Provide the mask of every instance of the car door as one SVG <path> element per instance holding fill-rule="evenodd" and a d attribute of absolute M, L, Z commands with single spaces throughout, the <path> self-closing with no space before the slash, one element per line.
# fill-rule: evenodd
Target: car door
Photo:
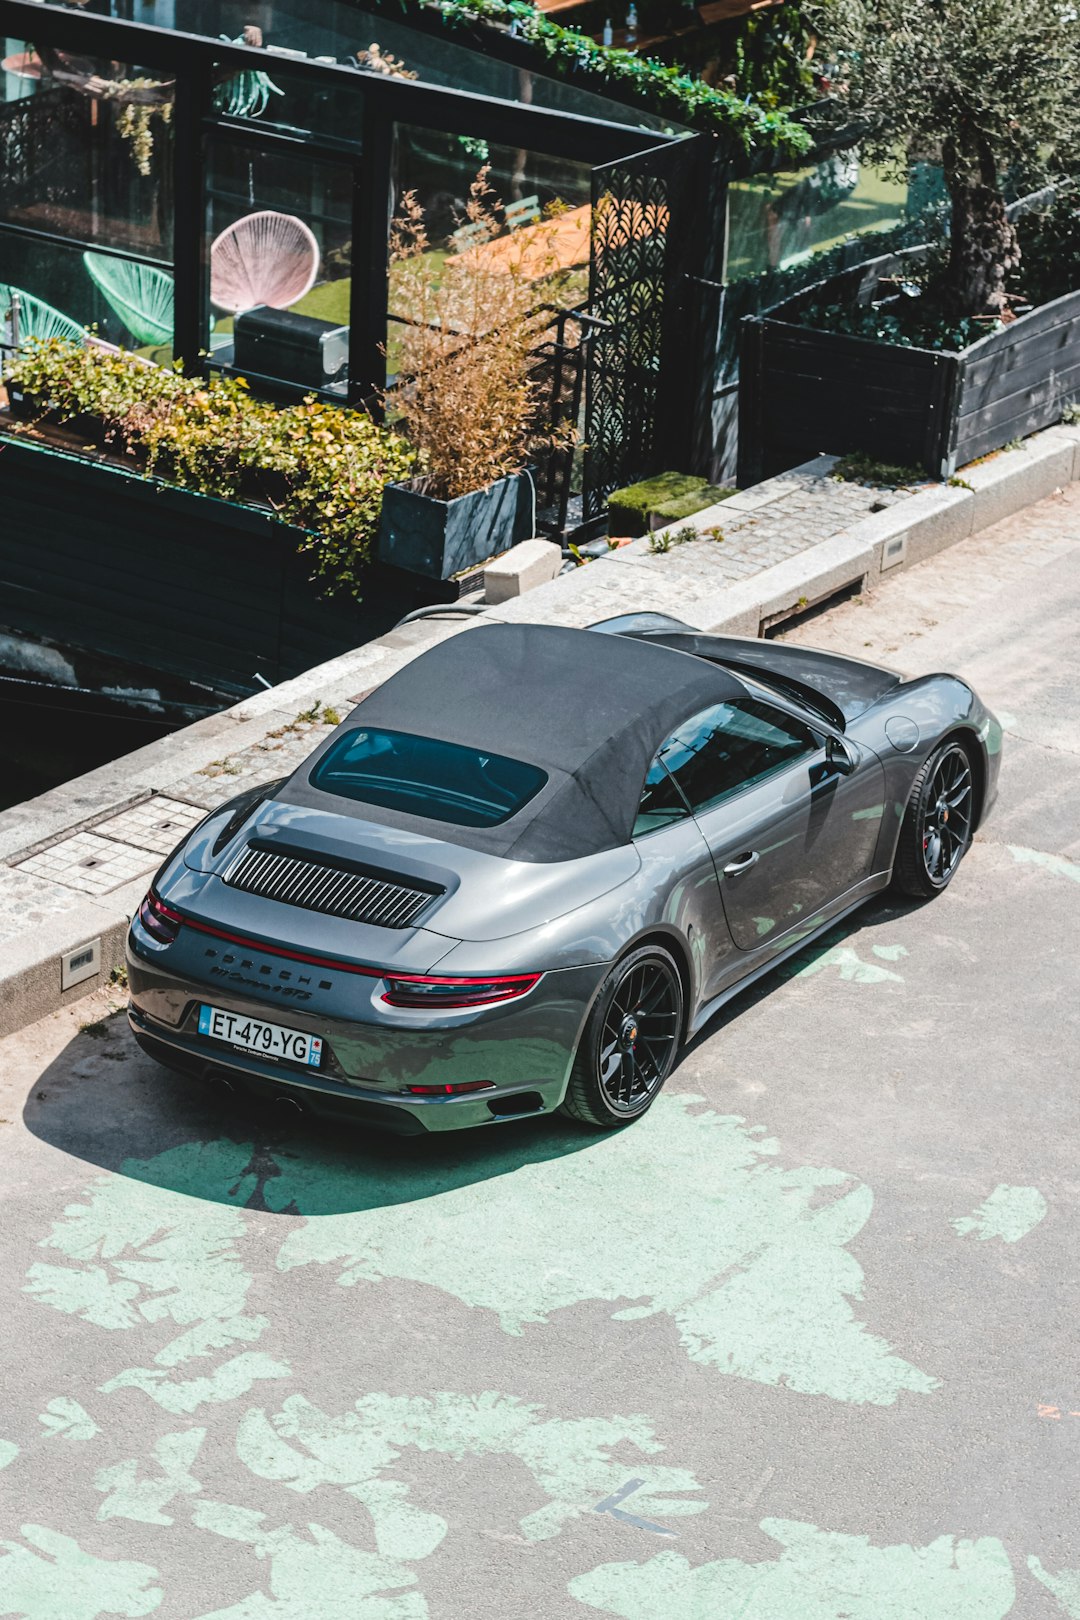
<path fill-rule="evenodd" d="M 794 930 L 805 930 L 841 904 L 844 896 L 871 873 L 884 797 L 884 772 L 874 755 L 851 744 L 827 750 L 827 733 L 789 709 L 750 695 L 711 707 L 683 725 L 666 742 L 658 755 L 687 801 L 711 851 L 728 929 L 738 951 L 769 956 L 785 946 Z M 720 960 L 716 972 L 722 978 L 727 964 Z"/>
<path fill-rule="evenodd" d="M 722 963 L 732 970 L 739 956 L 733 943 L 720 899 L 712 855 L 701 828 L 675 783 L 657 756 L 653 762 L 645 782 L 632 837 L 642 864 L 634 895 L 640 914 L 630 920 L 635 930 L 660 919 L 674 927 L 690 947 L 693 969 L 693 991 L 695 999 L 705 996 Z"/>

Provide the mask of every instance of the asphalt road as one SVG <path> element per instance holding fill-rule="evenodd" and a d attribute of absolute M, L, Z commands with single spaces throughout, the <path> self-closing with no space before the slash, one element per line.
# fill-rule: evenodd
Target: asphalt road
<path fill-rule="evenodd" d="M 792 633 L 916 671 L 951 666 L 970 676 L 1007 725 L 1001 801 L 947 894 L 930 905 L 875 903 L 829 941 L 731 1006 L 690 1048 L 648 1120 L 613 1138 L 528 1123 L 411 1145 L 322 1132 L 263 1112 L 232 1114 L 138 1054 L 105 994 L 0 1045 L 3 1399 L 0 1409 L 0 1614 L 55 1620 L 155 1614 L 163 1620 L 577 1620 L 591 1613 L 644 1620 L 1024 1620 L 1080 1615 L 1077 1082 L 1080 1029 L 1080 492 L 1075 489 Z"/>

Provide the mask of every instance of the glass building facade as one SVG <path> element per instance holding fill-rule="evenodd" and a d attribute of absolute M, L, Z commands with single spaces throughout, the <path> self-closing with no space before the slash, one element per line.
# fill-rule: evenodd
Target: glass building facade
<path fill-rule="evenodd" d="M 757 284 L 855 232 L 883 229 L 915 209 L 916 198 L 840 151 L 792 171 L 739 179 L 719 143 L 549 72 L 524 43 L 490 29 L 450 29 L 431 7 L 368 9 L 340 0 L 73 0 L 70 5 L 0 0 L 0 344 L 53 333 L 126 348 L 151 361 L 238 372 L 281 399 L 311 391 L 379 413 L 395 378 L 402 326 L 415 318 L 389 250 L 393 221 L 410 201 L 422 209 L 433 276 L 449 254 L 484 252 L 494 269 L 515 263 L 535 279 L 538 306 L 578 313 L 559 327 L 558 344 L 583 346 L 553 387 L 575 400 L 588 514 L 616 484 L 669 465 L 713 475 L 733 455 L 736 324 Z M 498 237 L 481 244 L 469 227 L 467 198 L 481 168 L 498 201 Z"/>
<path fill-rule="evenodd" d="M 238 370 L 284 393 L 310 390 L 375 408 L 393 370 L 395 324 L 407 320 L 387 257 L 391 220 L 408 192 L 424 210 L 432 260 L 469 249 L 466 207 L 470 186 L 482 167 L 500 203 L 503 234 L 526 232 L 559 215 L 559 274 L 538 284 L 538 297 L 580 306 L 588 289 L 592 179 L 595 168 L 683 134 L 649 115 L 473 47 L 441 25 L 374 15 L 342 1 L 184 0 L 92 0 L 72 7 L 0 0 L 0 343 L 56 334 L 121 346 L 153 361 Z"/>

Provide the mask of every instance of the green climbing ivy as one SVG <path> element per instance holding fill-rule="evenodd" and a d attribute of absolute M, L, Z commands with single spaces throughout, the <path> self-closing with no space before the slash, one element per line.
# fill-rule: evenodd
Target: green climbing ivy
<path fill-rule="evenodd" d="M 516 37 L 532 45 L 561 76 L 579 75 L 590 78 L 597 87 L 629 92 L 648 110 L 703 131 L 730 138 L 744 151 L 765 151 L 786 159 L 804 153 L 812 147 L 812 136 L 785 108 L 767 107 L 750 97 L 710 85 L 679 68 L 625 49 L 600 45 L 588 35 L 560 25 L 536 9 L 530 0 L 439 0 L 437 9 L 450 26 L 471 26 L 479 23 L 512 25 Z"/>

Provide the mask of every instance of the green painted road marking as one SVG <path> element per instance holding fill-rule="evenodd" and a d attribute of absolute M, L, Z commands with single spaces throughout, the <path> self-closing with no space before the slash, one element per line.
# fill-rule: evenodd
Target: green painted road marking
<path fill-rule="evenodd" d="M 207 1432 L 203 1427 L 164 1435 L 153 1447 L 153 1458 L 164 1472 L 156 1478 L 139 1478 L 139 1459 L 130 1459 L 98 1471 L 95 1477 L 95 1489 L 108 1494 L 97 1515 L 98 1519 L 123 1518 L 156 1525 L 170 1525 L 175 1521 L 162 1511 L 179 1494 L 199 1494 L 201 1487 L 190 1471 Z"/>
<path fill-rule="evenodd" d="M 1004 1620 L 1015 1600 L 1014 1578 L 1005 1548 L 995 1537 L 971 1541 L 942 1536 L 927 1546 L 872 1546 L 867 1538 L 822 1531 L 810 1524 L 765 1518 L 760 1528 L 782 1546 L 780 1558 L 756 1564 L 730 1558 L 695 1567 L 679 1554 L 664 1551 L 645 1563 L 608 1563 L 569 1582 L 569 1593 L 582 1603 L 627 1620 L 812 1620 Z"/>
<path fill-rule="evenodd" d="M 228 1401 L 249 1393 L 257 1380 L 289 1377 L 290 1366 L 258 1351 L 244 1351 L 194 1379 L 171 1379 L 168 1371 L 215 1352 L 258 1340 L 268 1325 L 266 1317 L 246 1315 L 244 1307 L 252 1280 L 241 1259 L 239 1246 L 248 1230 L 239 1208 L 255 1194 L 260 1179 L 252 1168 L 252 1147 L 221 1140 L 205 1144 L 189 1143 L 145 1161 L 126 1161 L 121 1173 L 92 1182 L 84 1202 L 69 1205 L 41 1246 L 59 1251 L 71 1265 L 35 1264 L 27 1274 L 26 1289 L 43 1303 L 102 1328 L 117 1332 L 164 1322 L 183 1329 L 156 1353 L 153 1367 L 129 1368 L 101 1387 L 104 1393 L 131 1387 L 141 1389 L 166 1411 L 187 1415 L 205 1403 Z"/>
<path fill-rule="evenodd" d="M 312 1264 L 336 1265 L 342 1285 L 394 1277 L 438 1287 L 472 1307 L 494 1311 L 506 1333 L 519 1334 L 559 1310 L 584 1301 L 639 1302 L 613 1312 L 617 1319 L 664 1313 L 674 1321 L 688 1356 L 728 1374 L 846 1401 L 891 1404 L 903 1390 L 928 1394 L 937 1381 L 906 1362 L 856 1320 L 849 1300 L 862 1298 L 863 1272 L 845 1247 L 867 1222 L 874 1199 L 865 1185 L 822 1200 L 850 1180 L 840 1170 L 782 1168 L 769 1162 L 778 1150 L 737 1118 L 689 1112 L 695 1098 L 663 1095 L 633 1130 L 598 1138 L 559 1158 L 521 1163 L 511 1142 L 492 1141 L 489 1180 L 450 1187 L 441 1165 L 409 1167 L 415 1202 L 400 1202 L 400 1173 L 388 1168 L 384 1206 L 310 1218 L 284 1240 L 277 1265 L 284 1271 Z M 266 1182 L 266 1201 L 310 1213 L 356 1199 L 356 1165 L 344 1157 L 282 1166 L 282 1176 Z M 369 1181 L 367 1198 L 377 1206 L 380 1188 Z M 613 1207 L 621 1212 L 616 1231 L 606 1217 Z M 421 1209 L 425 1241 L 416 1241 Z"/>
<path fill-rule="evenodd" d="M 902 974 L 861 957 L 851 945 L 833 943 L 813 948 L 792 958 L 786 965 L 781 965 L 778 971 L 785 979 L 809 978 L 827 969 L 836 968 L 842 981 L 865 985 L 891 982 L 904 983 Z M 896 962 L 908 954 L 907 948 L 901 945 L 872 946 L 873 955 L 886 962 Z"/>
<path fill-rule="evenodd" d="M 1080 864 L 1064 857 L 1020 846 L 1007 846 L 1016 863 L 1033 865 L 1057 876 L 1061 876 L 1080 884 Z"/>
<path fill-rule="evenodd" d="M 239 1210 L 222 1207 L 229 1188 L 241 1206 L 257 1185 L 254 1177 L 243 1173 L 251 1151 L 224 1140 L 204 1145 L 193 1143 L 165 1152 L 143 1166 L 129 1160 L 121 1174 L 100 1178 L 88 1189 L 87 1202 L 69 1205 L 41 1246 L 55 1250 L 76 1265 L 36 1264 L 28 1273 L 27 1290 L 59 1310 L 113 1331 L 167 1319 L 182 1327 L 239 1320 L 251 1278 L 244 1269 L 235 1246 L 245 1235 L 246 1224 Z M 201 1188 L 211 1179 L 221 1188 L 217 1204 L 186 1196 L 182 1189 L 188 1179 Z M 233 1336 L 256 1338 L 260 1328 L 250 1323 Z M 194 1334 L 190 1353 L 199 1355 L 203 1347 Z"/>
<path fill-rule="evenodd" d="M 20 1448 L 13 1442 L 0 1439 L 0 1469 L 7 1467 L 19 1454 Z"/>
<path fill-rule="evenodd" d="M 196 1620 L 323 1620 L 428 1620 L 427 1604 L 419 1593 L 402 1589 L 415 1584 L 415 1573 L 409 1566 L 378 1554 L 355 1548 L 319 1524 L 308 1524 L 306 1536 L 288 1524 L 272 1531 L 262 1528 L 263 1514 L 241 1507 L 209 1502 L 196 1504 L 193 1517 L 199 1527 L 252 1546 L 258 1559 L 270 1559 L 269 1584 L 271 1596 L 257 1590 L 234 1606 L 199 1615 Z"/>
<path fill-rule="evenodd" d="M 0 1543 L 0 1614 L 19 1616 L 19 1620 L 97 1620 L 104 1616 L 140 1617 L 152 1613 L 162 1603 L 163 1591 L 150 1583 L 159 1580 L 157 1569 L 144 1563 L 98 1558 L 82 1550 L 74 1539 L 36 1524 L 23 1524 L 20 1532 L 28 1547 L 12 1542 Z"/>
<path fill-rule="evenodd" d="M 126 1388 L 139 1388 L 166 1411 L 176 1415 L 194 1413 L 202 1404 L 227 1402 L 249 1394 L 258 1380 L 286 1378 L 291 1376 L 291 1366 L 260 1352 L 246 1352 L 220 1365 L 211 1374 L 185 1381 L 169 1380 L 161 1368 L 136 1368 L 127 1370 L 101 1386 L 103 1394 Z"/>
<path fill-rule="evenodd" d="M 522 1532 L 528 1540 L 546 1540 L 558 1534 L 565 1524 L 617 1490 L 627 1480 L 627 1463 L 610 1457 L 610 1449 L 630 1444 L 645 1455 L 662 1450 L 647 1419 L 640 1416 L 568 1420 L 542 1417 L 543 1409 L 498 1392 L 469 1395 L 446 1392 L 428 1398 L 367 1394 L 339 1417 L 331 1417 L 299 1395 L 289 1397 L 273 1419 L 257 1408 L 248 1412 L 240 1425 L 237 1450 L 242 1462 L 259 1478 L 279 1481 L 304 1494 L 325 1483 L 340 1486 L 364 1503 L 372 1517 L 379 1551 L 405 1558 L 426 1557 L 447 1532 L 443 1519 L 408 1506 L 405 1486 L 379 1478 L 407 1447 L 455 1456 L 507 1455 L 519 1458 L 550 1502 L 521 1521 Z M 687 1470 L 657 1465 L 647 1468 L 643 1492 L 634 1499 L 636 1512 L 669 1516 L 700 1513 L 708 1504 L 671 1493 L 697 1492 L 702 1488 Z"/>
<path fill-rule="evenodd" d="M 1035 1576 L 1054 1596 L 1065 1615 L 1069 1616 L 1071 1620 L 1080 1620 L 1080 1570 L 1064 1569 L 1053 1575 L 1045 1570 L 1040 1560 L 1034 1556 L 1030 1556 L 1027 1561 L 1029 1569 Z"/>
<path fill-rule="evenodd" d="M 48 1403 L 45 1411 L 39 1415 L 39 1420 L 53 1436 L 61 1436 L 68 1440 L 90 1440 L 101 1431 L 79 1403 L 66 1397 L 56 1397 Z"/>
<path fill-rule="evenodd" d="M 1027 1235 L 1046 1215 L 1048 1206 L 1044 1197 L 1036 1188 L 999 1184 L 972 1215 L 955 1219 L 951 1222 L 961 1237 L 973 1232 L 981 1241 L 997 1237 L 1008 1243 L 1015 1243 Z"/>

